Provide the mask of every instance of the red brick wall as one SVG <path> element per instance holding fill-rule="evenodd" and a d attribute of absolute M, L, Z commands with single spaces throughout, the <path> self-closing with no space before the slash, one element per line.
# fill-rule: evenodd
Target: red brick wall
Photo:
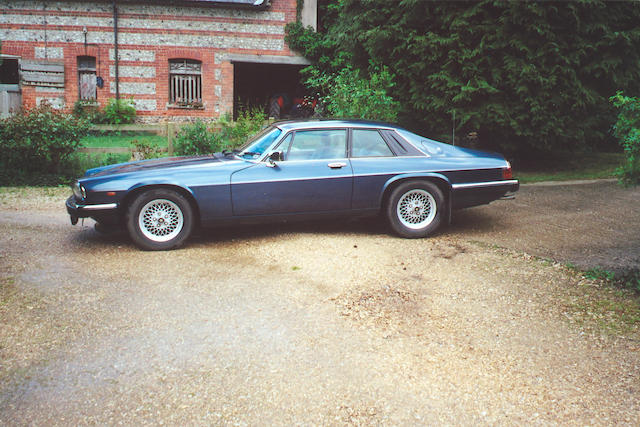
<path fill-rule="evenodd" d="M 119 5 L 119 51 L 143 51 L 142 57 L 119 61 L 121 98 L 132 98 L 143 107 L 137 112 L 140 118 L 164 120 L 182 117 L 214 117 L 233 108 L 233 65 L 223 56 L 229 54 L 294 56 L 284 42 L 284 25 L 296 19 L 296 0 L 271 0 L 271 6 L 264 11 L 210 7 L 183 7 L 156 5 Z M 111 85 L 115 80 L 109 69 L 116 63 L 110 57 L 110 51 L 114 48 L 111 3 L 14 1 L 0 2 L 1 13 L 5 18 L 0 24 L 0 35 L 2 39 L 2 53 L 29 59 L 43 56 L 45 45 L 47 54 L 55 57 L 62 53 L 63 58 L 48 58 L 52 60 L 64 60 L 65 76 L 64 91 L 44 87 L 22 86 L 23 106 L 33 107 L 39 97 L 63 100 L 65 110 L 70 110 L 78 98 L 78 80 L 77 57 L 86 55 L 96 57 L 97 75 L 104 79 L 104 87 L 97 90 L 97 100 L 102 105 L 115 96 L 111 91 Z M 203 110 L 168 108 L 169 58 L 187 58 L 202 61 Z M 88 45 L 84 44 L 83 28 L 86 28 Z"/>

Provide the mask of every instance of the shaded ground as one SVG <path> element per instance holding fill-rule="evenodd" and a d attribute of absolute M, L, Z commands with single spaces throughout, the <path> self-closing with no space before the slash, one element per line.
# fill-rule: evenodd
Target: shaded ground
<path fill-rule="evenodd" d="M 327 424 L 331 425 L 412 424 L 491 424 L 636 425 L 640 414 L 640 344 L 637 323 L 620 321 L 619 310 L 630 308 L 628 295 L 601 288 L 557 264 L 546 263 L 521 254 L 520 249 L 535 253 L 528 245 L 540 241 L 534 250 L 563 252 L 548 235 L 527 237 L 513 210 L 531 211 L 531 200 L 551 201 L 557 196 L 543 187 L 524 187 L 519 199 L 458 213 L 455 226 L 432 239 L 408 240 L 393 237 L 376 221 L 289 225 L 211 231 L 199 235 L 183 250 L 161 253 L 140 252 L 124 237 L 103 238 L 89 228 L 71 227 L 60 207 L 64 194 L 33 192 L 0 196 L 0 425 L 156 424 Z M 472 241 L 489 241 L 518 251 L 498 250 Z M 637 193 L 619 194 L 637 203 Z M 555 188 L 573 195 L 580 190 Z M 637 231 L 633 223 L 625 236 Z M 613 308 L 600 307 L 604 300 Z"/>
<path fill-rule="evenodd" d="M 454 226 L 451 231 L 469 238 L 573 264 L 583 269 L 597 267 L 622 273 L 640 269 L 640 187 L 625 189 L 617 185 L 613 180 L 590 182 L 579 185 L 546 185 L 536 184 L 522 186 L 515 200 L 461 211 L 454 216 Z"/>

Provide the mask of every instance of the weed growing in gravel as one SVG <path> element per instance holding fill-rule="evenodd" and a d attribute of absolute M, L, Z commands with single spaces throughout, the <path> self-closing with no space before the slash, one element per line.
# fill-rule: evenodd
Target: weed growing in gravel
<path fill-rule="evenodd" d="M 572 296 L 569 307 L 573 315 L 573 319 L 583 326 L 587 327 L 594 324 L 599 330 L 616 335 L 637 333 L 640 326 L 640 298 L 627 291 L 617 290 L 607 287 L 603 288 L 595 287 L 591 284 L 583 284 L 579 287 L 581 294 Z"/>
<path fill-rule="evenodd" d="M 617 274 L 608 270 L 596 267 L 582 272 L 584 278 L 592 280 L 600 280 L 612 286 L 630 290 L 640 294 L 640 271 L 636 270 L 621 274 Z"/>
<path fill-rule="evenodd" d="M 591 269 L 590 269 L 583 272 L 583 276 L 588 279 L 593 280 L 598 280 L 613 281 L 615 277 L 615 273 L 601 268 L 596 267 Z"/>
<path fill-rule="evenodd" d="M 562 268 L 567 272 L 568 284 L 563 287 L 564 292 L 556 297 L 566 300 L 566 316 L 574 323 L 586 329 L 594 328 L 605 333 L 615 335 L 637 335 L 640 331 L 640 271 L 635 271 L 622 275 L 617 275 L 613 272 L 597 267 L 584 271 L 572 263 L 558 263 L 546 258 L 525 254 L 495 245 L 481 242 L 471 242 L 479 246 L 514 256 L 537 262 L 544 268 Z"/>
<path fill-rule="evenodd" d="M 0 306 L 3 306 L 9 303 L 12 298 L 16 293 L 15 284 L 15 279 L 12 277 L 8 277 L 0 279 Z"/>

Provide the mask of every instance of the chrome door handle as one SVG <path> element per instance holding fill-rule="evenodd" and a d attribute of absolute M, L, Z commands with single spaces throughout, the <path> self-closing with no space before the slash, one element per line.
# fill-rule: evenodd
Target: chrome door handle
<path fill-rule="evenodd" d="M 337 169 L 348 166 L 347 165 L 347 164 L 343 162 L 333 162 L 328 164 L 328 167 L 333 169 Z"/>

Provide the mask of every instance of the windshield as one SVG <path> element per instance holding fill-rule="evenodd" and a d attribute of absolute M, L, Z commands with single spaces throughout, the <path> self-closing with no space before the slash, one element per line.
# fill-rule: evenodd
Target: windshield
<path fill-rule="evenodd" d="M 242 147 L 237 150 L 234 150 L 238 156 L 245 158 L 250 158 L 252 159 L 259 158 L 272 143 L 279 137 L 282 132 L 281 130 L 275 127 L 268 127 L 245 143 Z"/>

